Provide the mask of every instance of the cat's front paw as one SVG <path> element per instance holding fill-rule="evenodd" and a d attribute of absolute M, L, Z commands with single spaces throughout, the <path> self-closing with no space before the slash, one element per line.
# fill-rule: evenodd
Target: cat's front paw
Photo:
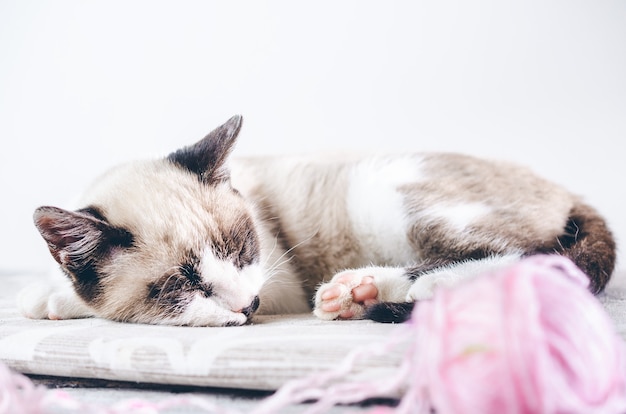
<path fill-rule="evenodd" d="M 65 289 L 56 289 L 52 286 L 44 284 L 33 284 L 28 286 L 18 293 L 17 304 L 18 308 L 23 315 L 31 319 L 49 319 L 53 320 L 70 319 L 89 317 L 93 316 L 92 312 L 76 295 L 73 291 Z"/>
<path fill-rule="evenodd" d="M 339 273 L 332 278 L 330 282 L 322 284 L 317 291 L 315 299 L 315 306 L 314 313 L 318 318 L 326 320 L 341 319 L 361 319 L 367 307 L 378 302 L 378 295 L 379 291 L 373 276 L 361 269 L 358 270 L 349 270 Z"/>
<path fill-rule="evenodd" d="M 32 319 L 48 319 L 48 299 L 52 292 L 52 287 L 44 284 L 31 284 L 20 291 L 17 296 L 17 306 L 20 312 L 26 317 Z"/>

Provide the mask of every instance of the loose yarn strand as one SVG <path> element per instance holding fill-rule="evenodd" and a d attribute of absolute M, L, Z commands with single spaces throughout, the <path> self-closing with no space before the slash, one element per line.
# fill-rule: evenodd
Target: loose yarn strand
<path fill-rule="evenodd" d="M 398 390 L 398 386 L 404 382 L 404 378 L 397 374 L 397 381 L 392 380 L 390 386 L 386 387 L 380 381 L 364 382 L 341 383 L 334 385 L 328 385 L 333 381 L 343 378 L 351 372 L 359 361 L 366 358 L 387 353 L 400 344 L 405 343 L 410 339 L 410 323 L 399 328 L 387 342 L 374 344 L 357 348 L 348 354 L 337 368 L 303 378 L 290 381 L 285 384 L 274 394 L 261 403 L 251 414 L 268 414 L 273 413 L 277 410 L 286 406 L 311 400 L 318 400 L 305 412 L 309 414 L 318 413 L 340 403 L 345 404 L 357 402 L 376 396 L 386 396 Z M 408 365 L 406 368 L 400 370 L 400 374 L 406 375 L 409 369 Z M 371 388 L 373 391 L 363 391 Z"/>

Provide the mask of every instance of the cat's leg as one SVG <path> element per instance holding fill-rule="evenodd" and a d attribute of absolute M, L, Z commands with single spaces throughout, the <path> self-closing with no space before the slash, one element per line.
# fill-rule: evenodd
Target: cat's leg
<path fill-rule="evenodd" d="M 362 318 L 367 307 L 379 302 L 401 302 L 405 300 L 408 291 L 412 283 L 404 267 L 368 267 L 364 268 L 346 270 L 337 274 L 328 282 L 321 285 L 316 292 L 314 313 L 318 318 L 326 320 L 341 319 L 358 319 Z"/>
<path fill-rule="evenodd" d="M 17 296 L 17 306 L 21 313 L 25 316 L 32 319 L 55 319 L 53 320 L 84 318 L 94 316 L 93 311 L 88 307 L 84 303 L 75 292 L 69 282 L 54 277 L 49 280 L 44 281 L 40 283 L 34 283 L 27 286 L 20 291 Z"/>
<path fill-rule="evenodd" d="M 314 314 L 321 319 L 361 319 L 365 314 L 367 309 L 377 304 L 409 302 L 430 299 L 439 287 L 452 287 L 474 277 L 506 267 L 518 261 L 522 255 L 516 253 L 499 256 L 491 256 L 486 258 L 449 263 L 430 263 L 404 268 L 373 267 L 350 270 L 338 273 L 327 283 L 321 285 L 316 294 Z M 371 317 L 377 320 L 392 320 L 386 315 L 376 317 L 370 312 L 367 317 Z M 385 312 L 385 309 L 379 309 L 376 313 Z M 395 311 L 401 312 L 404 310 L 396 309 Z"/>
<path fill-rule="evenodd" d="M 516 263 L 520 259 L 521 254 L 514 254 L 495 256 L 491 256 L 482 259 L 468 260 L 444 265 L 427 270 L 419 266 L 412 268 L 407 268 L 407 274 L 414 281 L 410 288 L 406 297 L 406 302 L 411 302 L 429 299 L 433 296 L 437 288 L 444 287 L 452 287 L 477 276 L 495 271 Z"/>

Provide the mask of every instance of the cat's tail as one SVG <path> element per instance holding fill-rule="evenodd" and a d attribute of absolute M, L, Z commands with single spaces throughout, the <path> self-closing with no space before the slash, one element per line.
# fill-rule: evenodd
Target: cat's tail
<path fill-rule="evenodd" d="M 616 243 L 603 217 L 593 208 L 583 203 L 578 203 L 571 209 L 570 214 L 562 235 L 557 240 L 557 244 L 553 251 L 569 258 L 588 276 L 590 281 L 589 290 L 595 294 L 601 293 L 609 281 L 614 269 L 616 260 Z"/>

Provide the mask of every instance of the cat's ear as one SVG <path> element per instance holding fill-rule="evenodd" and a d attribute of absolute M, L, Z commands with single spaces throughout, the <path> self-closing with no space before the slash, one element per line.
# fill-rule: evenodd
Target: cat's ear
<path fill-rule="evenodd" d="M 201 181 L 210 184 L 228 180 L 230 175 L 225 163 L 233 147 L 242 125 L 242 117 L 239 115 L 235 115 L 222 125 L 215 129 L 200 141 L 170 154 L 166 159 L 198 175 Z"/>
<path fill-rule="evenodd" d="M 51 254 L 57 262 L 74 276 L 80 279 L 86 272 L 90 273 L 88 277 L 94 277 L 94 264 L 108 254 L 113 246 L 122 246 L 127 247 L 132 244 L 132 236 L 129 232 L 112 226 L 102 219 L 101 215 L 93 212 L 89 209 L 73 212 L 54 207 L 44 206 L 36 209 L 33 216 L 35 224 L 47 244 Z"/>

